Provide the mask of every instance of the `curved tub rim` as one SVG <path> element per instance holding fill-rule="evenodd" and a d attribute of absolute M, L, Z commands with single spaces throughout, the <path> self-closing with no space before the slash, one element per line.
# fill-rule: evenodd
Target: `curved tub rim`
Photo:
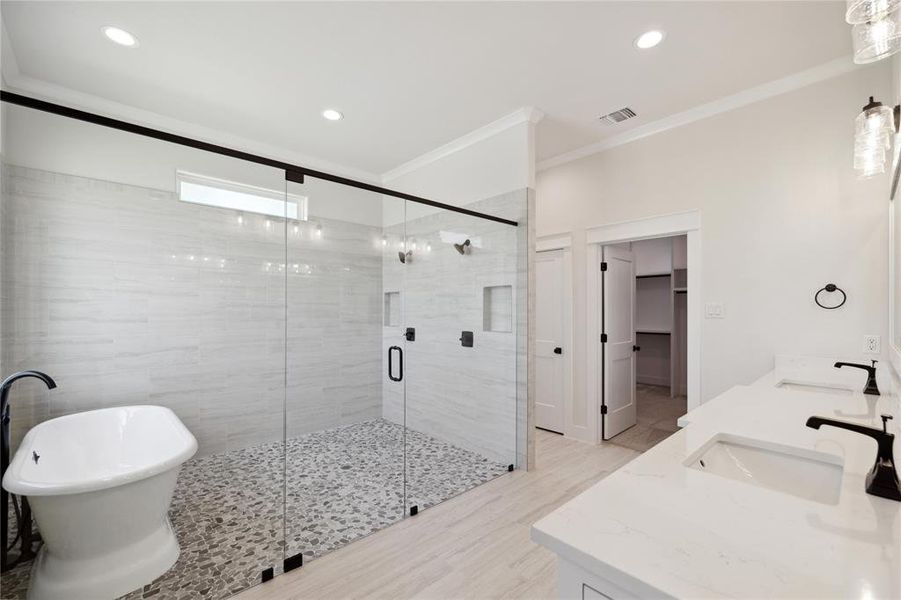
<path fill-rule="evenodd" d="M 164 406 L 143 404 L 117 406 L 79 412 L 46 420 L 32 427 L 24 437 L 3 478 L 2 483 L 3 488 L 11 493 L 22 496 L 52 496 L 71 495 L 98 491 L 117 487 L 152 477 L 178 467 L 193 456 L 198 448 L 197 440 L 172 410 Z M 36 435 L 35 431 L 45 424 L 73 418 L 88 414 L 102 412 L 113 412 L 132 408 L 149 408 L 168 412 L 174 420 L 173 425 L 181 429 L 186 441 L 185 447 L 158 462 L 137 468 L 130 472 L 113 474 L 103 477 L 95 477 L 81 481 L 36 482 L 22 478 L 20 472 L 24 462 L 28 460 L 27 450 Z"/>

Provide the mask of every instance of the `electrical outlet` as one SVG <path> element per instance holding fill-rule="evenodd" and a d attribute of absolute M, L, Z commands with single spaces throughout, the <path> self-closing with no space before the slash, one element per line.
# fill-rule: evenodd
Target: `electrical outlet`
<path fill-rule="evenodd" d="M 880 336 L 876 335 L 864 335 L 864 353 L 871 354 L 877 354 L 877 355 L 881 353 L 881 343 Z"/>
<path fill-rule="evenodd" d="M 715 318 L 720 319 L 724 318 L 724 305 L 721 303 L 707 303 L 705 306 L 705 314 L 706 318 L 711 319 Z"/>

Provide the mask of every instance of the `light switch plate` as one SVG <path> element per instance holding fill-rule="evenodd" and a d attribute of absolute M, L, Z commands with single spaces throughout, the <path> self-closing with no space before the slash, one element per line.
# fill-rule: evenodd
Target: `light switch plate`
<path fill-rule="evenodd" d="M 869 354 L 875 354 L 877 355 L 881 353 L 881 341 L 880 336 L 876 335 L 864 335 L 864 353 Z"/>
<path fill-rule="evenodd" d="M 724 305 L 721 303 L 707 303 L 705 306 L 705 314 L 706 318 L 711 319 L 715 318 L 720 319 L 724 318 Z"/>

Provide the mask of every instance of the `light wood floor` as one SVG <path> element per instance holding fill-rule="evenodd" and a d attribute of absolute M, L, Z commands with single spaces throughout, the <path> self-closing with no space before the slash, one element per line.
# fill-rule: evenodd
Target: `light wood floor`
<path fill-rule="evenodd" d="M 676 420 L 687 412 L 687 400 L 686 396 L 671 397 L 669 387 L 643 384 L 639 383 L 636 387 L 636 397 L 637 421 L 635 425 L 611 439 L 610 443 L 627 447 L 640 452 L 646 451 L 679 429 Z"/>
<path fill-rule="evenodd" d="M 396 600 L 410 598 L 436 599 L 553 598 L 556 575 L 555 555 L 529 540 L 529 529 L 531 524 L 638 455 L 638 451 L 610 443 L 597 447 L 568 440 L 556 434 L 537 430 L 536 469 L 528 472 L 516 471 L 430 509 L 268 582 L 250 589 L 234 597 L 238 600 L 284 600 L 306 598 L 320 600 L 352 598 L 382 598 Z"/>

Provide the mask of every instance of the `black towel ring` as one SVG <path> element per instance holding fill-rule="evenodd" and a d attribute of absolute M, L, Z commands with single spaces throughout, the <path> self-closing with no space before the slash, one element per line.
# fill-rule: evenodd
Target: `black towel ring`
<path fill-rule="evenodd" d="M 847 296 L 843 290 L 832 283 L 831 282 L 816 292 L 814 299 L 817 305 L 824 309 L 831 310 L 839 308 L 844 305 L 847 299 Z M 818 296 L 824 291 L 830 293 L 838 291 L 842 296 L 841 302 L 839 304 L 832 306 L 827 306 L 821 303 Z"/>

